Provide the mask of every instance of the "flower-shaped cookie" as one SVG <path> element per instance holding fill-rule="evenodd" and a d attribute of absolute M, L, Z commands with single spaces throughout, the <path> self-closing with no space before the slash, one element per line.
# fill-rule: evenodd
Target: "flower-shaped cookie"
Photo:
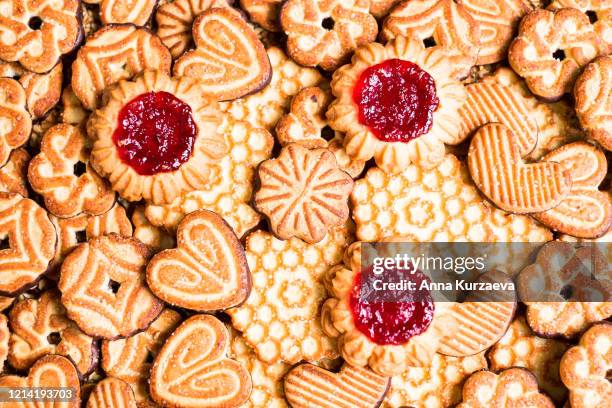
<path fill-rule="evenodd" d="M 463 85 L 451 77 L 452 66 L 448 58 L 454 53 L 441 47 L 425 48 L 416 40 L 398 37 L 384 46 L 377 43 L 371 43 L 357 49 L 351 64 L 335 72 L 331 85 L 333 94 L 336 98 L 327 112 L 330 126 L 335 130 L 346 133 L 344 142 L 347 153 L 354 159 L 367 160 L 374 157 L 378 166 L 387 172 L 398 173 L 414 162 L 431 169 L 444 159 L 444 144 L 457 144 L 464 140 L 459 137 L 459 125 L 456 119 L 457 112 L 464 102 L 466 95 Z"/>
<path fill-rule="evenodd" d="M 9 159 L 5 165 L 0 168 L 0 191 L 10 193 L 18 193 L 24 197 L 28 197 L 27 176 L 28 164 L 30 160 L 30 155 L 23 147 L 15 150 L 10 154 Z"/>
<path fill-rule="evenodd" d="M 28 70 L 38 73 L 44 73 L 52 69 L 57 63 L 62 55 L 70 52 L 78 45 L 82 38 L 80 0 L 37 1 L 27 0 L 12 0 L 4 3 L 0 9 L 0 30 L 3 34 L 0 38 L 0 59 L 7 61 L 18 61 Z"/>
<path fill-rule="evenodd" d="M 210 163 L 219 160 L 226 152 L 226 145 L 222 135 L 217 132 L 220 116 L 217 105 L 204 91 L 197 80 L 185 77 L 172 78 L 160 71 L 147 71 L 132 82 L 122 81 L 110 93 L 107 104 L 93 114 L 88 123 L 89 136 L 94 140 L 90 163 L 98 173 L 108 177 L 114 190 L 127 200 L 137 201 L 143 198 L 157 204 L 169 203 L 182 193 L 205 187 L 210 179 Z"/>
<path fill-rule="evenodd" d="M 27 142 L 32 130 L 32 119 L 26 109 L 26 94 L 19 82 L 8 78 L 0 78 L 0 165 L 4 165 L 7 161 L 12 150 L 17 148 Z"/>
<path fill-rule="evenodd" d="M 280 15 L 280 22 L 283 30 L 287 36 L 287 49 L 290 56 L 301 65 L 310 66 L 318 66 L 331 72 L 344 63 L 355 48 L 375 40 L 378 30 L 377 22 L 369 12 L 369 0 L 289 0 L 283 4 Z"/>
<path fill-rule="evenodd" d="M 548 9 L 555 10 L 562 8 L 574 8 L 579 10 L 586 14 L 593 25 L 595 30 L 603 41 L 610 47 L 612 47 L 612 4 L 607 0 L 554 0 L 549 4 Z"/>
<path fill-rule="evenodd" d="M 295 236 L 309 243 L 316 243 L 324 238 L 329 228 L 343 224 L 349 216 L 348 199 L 353 187 L 353 180 L 348 174 L 339 169 L 334 155 L 328 149 L 318 149 L 310 150 L 298 144 L 291 144 L 282 149 L 277 158 L 262 162 L 258 169 L 260 185 L 254 199 L 256 208 L 268 218 L 273 232 L 281 239 L 288 239 Z"/>

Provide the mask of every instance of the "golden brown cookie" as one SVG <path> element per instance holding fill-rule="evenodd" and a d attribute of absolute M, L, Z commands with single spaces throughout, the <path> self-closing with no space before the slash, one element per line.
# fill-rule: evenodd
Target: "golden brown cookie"
<path fill-rule="evenodd" d="M 240 6 L 248 13 L 251 20 L 265 29 L 274 32 L 281 31 L 279 20 L 279 16 L 283 0 L 240 0 Z"/>
<path fill-rule="evenodd" d="M 89 113 L 83 106 L 81 102 L 72 89 L 71 85 L 67 85 L 64 89 L 61 96 L 61 113 L 60 122 L 70 124 L 75 126 L 84 127 L 88 118 Z"/>
<path fill-rule="evenodd" d="M 186 216 L 178 226 L 176 249 L 169 249 L 156 254 L 147 265 L 146 274 L 148 285 L 156 296 L 169 304 L 192 310 L 207 312 L 227 309 L 242 304 L 249 295 L 251 284 L 251 278 L 243 247 L 229 225 L 216 213 L 205 210 L 199 210 Z"/>
<path fill-rule="evenodd" d="M 7 358 L 9 349 L 9 342 L 10 332 L 8 326 L 8 320 L 4 314 L 0 314 L 0 372 L 3 372 L 5 362 Z"/>
<path fill-rule="evenodd" d="M 197 80 L 187 77 L 171 78 L 161 71 L 147 71 L 132 81 L 122 81 L 110 92 L 107 104 L 91 116 L 88 123 L 88 134 L 94 141 L 91 156 L 91 165 L 99 174 L 109 178 L 112 186 L 122 197 L 130 201 L 149 200 L 155 204 L 168 204 L 182 193 L 203 188 L 210 180 L 210 163 L 217 161 L 226 153 L 226 145 L 222 135 L 216 131 L 220 121 L 220 113 L 216 104 L 206 93 L 205 88 Z M 125 121 L 126 117 L 139 119 Z"/>
<path fill-rule="evenodd" d="M 16 298 L 14 297 L 10 297 L 0 296 L 0 311 L 3 311 L 9 308 L 13 303 Z"/>
<path fill-rule="evenodd" d="M 378 19 L 384 18 L 401 0 L 370 0 L 370 8 L 369 10 L 372 15 Z"/>
<path fill-rule="evenodd" d="M 137 406 L 132 389 L 127 383 L 119 379 L 111 377 L 107 377 L 96 384 L 88 398 L 85 408 L 136 408 Z"/>
<path fill-rule="evenodd" d="M 0 295 L 15 295 L 33 286 L 47 270 L 54 254 L 57 239 L 55 230 L 45 210 L 33 201 L 23 197 L 18 194 L 1 192 L 0 197 L 0 235 L 2 242 L 0 253 Z"/>
<path fill-rule="evenodd" d="M 0 78 L 0 165 L 4 165 L 9 158 L 11 151 L 26 143 L 30 135 L 32 128 L 32 121 L 30 115 L 26 109 L 26 94 L 23 88 L 17 81 L 7 78 Z"/>
<path fill-rule="evenodd" d="M 573 8 L 578 9 L 587 15 L 601 39 L 610 47 L 612 47 L 612 5 L 606 0 L 554 0 L 549 4 L 548 9 L 555 10 L 561 8 Z"/>
<path fill-rule="evenodd" d="M 576 9 L 566 8 L 555 11 L 536 9 L 523 18 L 520 24 L 518 35 L 511 43 L 508 54 L 508 59 L 511 66 L 520 76 L 524 78 L 530 90 L 536 95 L 549 100 L 558 100 L 566 93 L 570 92 L 579 73 L 581 68 L 596 57 L 607 53 L 607 46 L 594 30 L 587 16 Z"/>
<path fill-rule="evenodd" d="M 65 259 L 62 265 L 58 286 L 62 293 L 62 304 L 66 307 L 68 316 L 86 333 L 94 337 L 109 339 L 128 336 L 144 329 L 159 315 L 163 306 L 162 302 L 151 293 L 145 283 L 145 266 L 151 254 L 149 248 L 135 239 L 121 237 L 114 233 L 109 235 L 98 237 L 76 247 Z"/>
<path fill-rule="evenodd" d="M 175 246 L 175 242 L 174 237 L 169 234 L 164 230 L 150 223 L 150 222 L 145 215 L 145 207 L 139 205 L 133 212 L 131 220 L 134 227 L 133 237 L 137 239 L 150 247 L 156 252 L 162 250 L 171 248 Z"/>
<path fill-rule="evenodd" d="M 20 148 L 12 151 L 6 164 L 0 168 L 0 191 L 8 193 L 17 193 L 25 197 L 28 197 L 27 181 L 27 174 L 28 164 L 30 160 L 30 155 L 24 148 Z"/>
<path fill-rule="evenodd" d="M 146 70 L 159 70 L 166 73 L 170 73 L 171 58 L 170 53 L 159 38 L 146 29 L 127 24 L 123 25 L 117 25 L 113 24 L 102 28 L 88 38 L 86 42 L 79 50 L 75 61 L 72 66 L 71 86 L 74 92 L 86 109 L 93 110 L 101 106 L 103 91 L 109 86 L 117 83 L 121 80 L 128 80 Z"/>
<path fill-rule="evenodd" d="M 136 1 L 130 0 L 100 0 L 100 18 L 103 25 L 128 23 L 137 26 L 145 26 L 149 22 L 159 0 L 140 0 Z"/>
<path fill-rule="evenodd" d="M 252 388 L 251 377 L 242 364 L 226 357 L 229 347 L 230 340 L 228 331 L 221 321 L 210 315 L 195 315 L 184 321 L 170 336 L 155 359 L 150 376 L 150 392 L 154 401 L 165 406 L 198 407 L 198 408 L 223 406 L 228 408 L 237 407 L 247 400 Z"/>

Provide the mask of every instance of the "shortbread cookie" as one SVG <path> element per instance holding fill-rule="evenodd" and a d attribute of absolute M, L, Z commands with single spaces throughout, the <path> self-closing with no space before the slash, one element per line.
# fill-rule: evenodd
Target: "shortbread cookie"
<path fill-rule="evenodd" d="M 270 82 L 272 73 L 269 59 L 265 49 L 254 30 L 245 22 L 241 16 L 229 7 L 214 7 L 205 11 L 196 18 L 193 24 L 193 39 L 195 43 L 195 50 L 184 53 L 175 63 L 173 69 L 174 75 L 192 77 L 200 81 L 204 90 L 217 100 L 230 100 L 239 98 L 258 91 L 264 87 Z"/>
<path fill-rule="evenodd" d="M 587 131 L 589 136 L 596 141 L 607 150 L 612 150 L 612 56 L 606 56 L 598 58 L 591 63 L 587 65 L 582 73 L 576 81 L 574 89 L 575 106 L 578 117 L 583 128 Z M 612 5 L 610 8 L 611 19 L 612 21 Z"/>
<path fill-rule="evenodd" d="M 511 406 L 527 406 L 536 408 L 553 408 L 555 404 L 544 394 L 539 392 L 536 378 L 531 372 L 523 368 L 512 368 L 497 374 L 487 371 L 480 371 L 476 372 L 469 377 L 463 387 L 463 401 L 456 408 L 501 408 Z"/>
<path fill-rule="evenodd" d="M 0 253 L 0 295 L 15 295 L 33 286 L 47 270 L 50 262 L 54 255 L 57 238 L 55 229 L 49 219 L 46 211 L 33 201 L 16 194 L 0 192 L 0 235 L 2 242 Z"/>
<path fill-rule="evenodd" d="M 164 406 L 196 407 L 200 408 L 221 406 L 230 408 L 239 406 L 247 400 L 251 392 L 252 386 L 251 376 L 241 363 L 226 357 L 229 347 L 230 340 L 228 331 L 221 321 L 210 315 L 195 315 L 181 324 L 168 339 L 155 359 L 150 376 L 150 392 L 154 401 Z"/>
<path fill-rule="evenodd" d="M 30 155 L 24 148 L 20 148 L 12 151 L 6 164 L 0 168 L 0 191 L 8 193 L 17 193 L 24 197 L 28 197 L 27 180 L 27 174 L 28 164 L 30 160 Z"/>
<path fill-rule="evenodd" d="M 3 372 L 5 362 L 8 356 L 10 332 L 8 326 L 8 320 L 4 314 L 0 314 L 0 372 Z"/>
<path fill-rule="evenodd" d="M 575 337 L 586 329 L 591 323 L 612 317 L 612 301 L 609 291 L 609 267 L 605 255 L 600 252 L 598 246 L 587 246 L 577 249 L 575 244 L 555 241 L 544 245 L 539 251 L 535 262 L 523 269 L 517 279 L 517 289 L 520 297 L 527 305 L 527 320 L 530 326 L 537 334 L 548 337 Z"/>
<path fill-rule="evenodd" d="M 279 16 L 283 0 L 240 0 L 240 6 L 249 14 L 250 20 L 267 30 L 275 32 L 281 30 L 279 20 Z"/>
<path fill-rule="evenodd" d="M 163 303 L 152 294 L 146 285 L 144 269 L 151 253 L 147 246 L 134 239 L 120 237 L 116 233 L 92 239 L 76 247 L 65 259 L 62 265 L 58 286 L 62 293 L 62 304 L 66 307 L 68 316 L 86 333 L 92 336 L 110 339 L 128 336 L 147 327 L 161 312 Z"/>
<path fill-rule="evenodd" d="M 572 183 L 570 193 L 555 207 L 543 213 L 537 213 L 533 215 L 540 222 L 559 232 L 582 238 L 595 238 L 604 234 L 608 231 L 612 223 L 612 200 L 609 193 L 597 190 L 608 172 L 608 165 L 605 154 L 594 146 L 585 142 L 575 142 L 563 146 L 546 155 L 542 160 L 560 163 L 570 172 Z"/>
<path fill-rule="evenodd" d="M 562 403 L 566 398 L 567 390 L 560 380 L 559 373 L 559 365 L 562 355 L 570 346 L 566 343 L 558 340 L 542 338 L 535 335 L 527 324 L 524 317 L 520 316 L 515 319 L 504 336 L 488 351 L 488 355 L 491 370 L 497 372 L 513 367 L 522 367 L 531 371 L 535 376 L 541 389 L 547 393 L 555 402 Z"/>
<path fill-rule="evenodd" d="M 112 25 L 104 27 L 88 38 L 86 42 L 79 50 L 75 61 L 72 66 L 71 86 L 73 90 L 85 108 L 92 110 L 101 106 L 102 93 L 109 86 L 117 83 L 121 80 L 127 80 L 146 70 L 159 70 L 166 73 L 170 73 L 171 58 L 170 54 L 159 38 L 146 29 L 127 24 L 125 25 Z"/>
<path fill-rule="evenodd" d="M 348 224 L 330 230 L 324 240 L 316 244 L 307 244 L 296 238 L 285 241 L 281 241 L 268 232 L 258 231 L 251 233 L 246 239 L 246 255 L 252 275 L 253 286 L 250 295 L 243 305 L 226 312 L 231 316 L 233 327 L 241 332 L 247 344 L 251 346 L 261 360 L 268 363 L 275 363 L 282 360 L 291 364 L 304 360 L 313 362 L 325 358 L 337 358 L 337 351 L 335 341 L 323 333 L 319 321 L 320 306 L 328 295 L 320 279 L 329 268 L 341 261 L 344 249 L 352 240 L 352 224 Z"/>
<path fill-rule="evenodd" d="M 549 9 L 554 10 L 561 8 L 573 8 L 578 9 L 587 15 L 593 25 L 595 30 L 603 41 L 610 47 L 612 47 L 612 5 L 606 0 L 553 0 L 548 7 Z"/>
<path fill-rule="evenodd" d="M 536 95 L 549 100 L 558 100 L 566 93 L 570 92 L 579 73 L 581 68 L 596 57 L 607 53 L 607 46 L 594 30 L 587 16 L 576 9 L 567 8 L 553 11 L 537 9 L 528 14 L 520 23 L 518 36 L 514 39 L 509 49 L 508 58 L 510 65 L 520 76 L 524 78 L 530 90 Z"/>
<path fill-rule="evenodd" d="M 216 213 L 205 210 L 199 210 L 186 216 L 178 226 L 177 239 L 177 248 L 163 251 L 155 255 L 148 264 L 146 270 L 148 286 L 157 297 L 170 304 L 184 308 L 203 312 L 227 309 L 241 304 L 249 295 L 251 284 L 250 274 L 243 247 L 229 225 Z"/>
<path fill-rule="evenodd" d="M 26 111 L 26 94 L 23 88 L 17 81 L 7 78 L 0 78 L 0 165 L 4 165 L 7 161 L 12 150 L 16 149 L 27 142 L 32 129 L 32 122 L 30 114 Z"/>
<path fill-rule="evenodd" d="M 472 139 L 468 155 L 468 164 L 472 178 L 480 191 L 499 208 L 512 213 L 531 213 L 545 211 L 555 207 L 569 195 L 572 182 L 570 172 L 562 164 L 551 161 L 543 161 L 531 164 L 525 163 L 522 159 L 535 145 L 528 146 L 523 144 L 520 138 L 504 125 L 499 123 L 482 126 L 475 134 Z"/>
<path fill-rule="evenodd" d="M 18 61 L 26 69 L 38 73 L 44 73 L 50 71 L 58 62 L 61 56 L 70 52 L 81 42 L 82 34 L 80 0 L 64 0 L 52 2 L 41 2 L 25 0 L 13 0 L 3 8 L 1 25 L 3 34 L 0 39 L 0 59 L 7 61 Z"/>
<path fill-rule="evenodd" d="M 122 81 L 110 92 L 107 104 L 92 115 L 88 123 L 88 134 L 94 141 L 91 157 L 91 165 L 101 175 L 108 177 L 113 188 L 128 201 L 149 200 L 155 204 L 169 204 L 182 193 L 205 187 L 210 180 L 210 163 L 217 161 L 226 153 L 226 145 L 222 135 L 216 131 L 221 118 L 217 105 L 206 93 L 204 88 L 197 80 L 187 77 L 173 78 L 160 71 L 147 71 L 132 81 Z"/>
<path fill-rule="evenodd" d="M 54 289 L 42 293 L 39 299 L 23 299 L 18 301 L 10 311 L 9 318 L 11 329 L 10 345 L 8 359 L 11 366 L 19 370 L 26 370 L 38 359 L 47 354 L 57 354 L 70 358 L 81 375 L 88 375 L 96 366 L 98 359 L 98 353 L 97 346 L 93 339 L 82 332 L 75 323 L 67 318 L 65 309 L 60 302 L 60 293 Z"/>
<path fill-rule="evenodd" d="M 137 406 L 133 391 L 127 383 L 119 379 L 111 377 L 108 377 L 97 383 L 89 396 L 85 408 L 136 408 Z"/>
<path fill-rule="evenodd" d="M 318 149 L 310 150 L 298 144 L 290 144 L 282 149 L 278 157 L 262 162 L 258 168 L 259 188 L 255 195 L 254 202 L 256 208 L 268 218 L 272 232 L 282 239 L 296 237 L 312 244 L 322 240 L 330 228 L 344 224 L 349 217 L 348 198 L 353 188 L 353 180 L 348 174 L 339 169 L 333 153 L 326 149 Z"/>
<path fill-rule="evenodd" d="M 334 373 L 312 364 L 301 364 L 289 371 L 284 380 L 284 386 L 286 397 L 292 408 L 325 408 L 333 406 L 342 407 L 370 408 L 379 406 L 383 399 L 389 387 L 389 378 L 381 376 L 366 368 L 352 366 L 345 363 L 338 373 Z"/>
<path fill-rule="evenodd" d="M 0 376 L 0 387 L 20 388 L 23 387 L 36 387 L 51 388 L 60 387 L 70 389 L 72 398 L 64 402 L 57 402 L 52 405 L 64 408 L 80 408 L 80 385 L 78 373 L 73 364 L 67 358 L 57 355 L 46 355 L 38 360 L 30 369 L 26 377 L 22 377 L 15 375 L 10 375 Z M 11 403 L 6 406 L 11 406 Z M 22 404 L 15 404 L 19 406 Z"/>
<path fill-rule="evenodd" d="M 129 23 L 138 26 L 144 26 L 149 22 L 159 0 L 140 0 L 136 1 L 128 0 L 100 0 L 100 18 L 103 25 Z"/>
<path fill-rule="evenodd" d="M 153 360 L 168 337 L 180 323 L 182 317 L 176 312 L 169 309 L 164 309 L 145 331 L 128 338 L 110 341 L 104 340 L 101 345 L 102 357 L 101 365 L 106 374 L 126 382 L 132 389 L 136 400 L 140 403 L 146 401 L 148 397 L 148 380 Z"/>
<path fill-rule="evenodd" d="M 608 404 L 612 399 L 612 384 L 608 381 L 609 373 L 612 368 L 612 327 L 607 321 L 593 326 L 581 337 L 579 344 L 567 351 L 561 359 L 560 368 L 561 381 L 569 388 L 569 402 L 572 407 L 581 408 L 601 406 Z"/>
<path fill-rule="evenodd" d="M 463 85 L 450 76 L 452 51 L 438 47 L 426 49 L 416 40 L 399 37 L 385 45 L 370 43 L 357 49 L 351 64 L 335 72 L 331 84 L 333 94 L 336 98 L 331 104 L 327 113 L 329 124 L 334 130 L 346 133 L 344 144 L 348 155 L 357 160 L 367 160 L 374 157 L 378 166 L 387 172 L 398 173 L 412 163 L 418 163 L 427 168 L 434 168 L 444 159 L 444 144 L 460 144 L 457 112 L 465 101 L 466 95 Z"/>
<path fill-rule="evenodd" d="M 403 373 L 391 378 L 391 386 L 382 404 L 384 408 L 419 407 L 452 407 L 461 401 L 461 392 L 463 383 L 468 376 L 478 370 L 487 369 L 487 361 L 483 352 L 472 356 L 462 357 L 453 357 L 436 354 L 433 359 L 430 367 L 410 367 Z"/>
<path fill-rule="evenodd" d="M 69 85 L 63 89 L 61 97 L 61 109 L 60 122 L 76 126 L 84 127 L 88 118 L 89 113 L 83 106 L 81 102 L 72 89 L 71 85 Z"/>
<path fill-rule="evenodd" d="M 175 243 L 174 237 L 172 236 L 164 230 L 150 223 L 150 222 L 145 215 L 145 207 L 139 206 L 134 209 L 131 220 L 134 227 L 133 237 L 152 248 L 156 252 L 174 247 Z"/>
<path fill-rule="evenodd" d="M 81 213 L 92 215 L 100 215 L 108 211 L 115 202 L 115 195 L 108 182 L 100 177 L 89 165 L 89 142 L 83 132 L 76 127 L 65 124 L 58 124 L 47 131 L 41 140 L 41 152 L 33 157 L 29 164 L 28 171 L 28 179 L 33 189 L 43 197 L 47 209 L 52 214 L 63 218 L 73 217 Z"/>

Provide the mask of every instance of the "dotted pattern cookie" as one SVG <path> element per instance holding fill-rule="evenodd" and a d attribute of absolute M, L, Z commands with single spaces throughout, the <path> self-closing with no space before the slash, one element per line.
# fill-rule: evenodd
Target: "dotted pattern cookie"
<path fill-rule="evenodd" d="M 283 0 L 240 0 L 240 6 L 248 13 L 251 20 L 252 21 L 267 30 L 275 32 L 281 30 L 279 20 L 279 16 Z"/>
<path fill-rule="evenodd" d="M 139 206 L 134 209 L 131 220 L 134 228 L 133 237 L 137 239 L 152 248 L 156 252 L 174 247 L 175 243 L 175 238 L 164 230 L 150 223 L 145 214 L 145 206 Z"/>
<path fill-rule="evenodd" d="M 549 4 L 548 9 L 553 10 L 564 8 L 573 8 L 578 9 L 587 15 L 601 39 L 610 47 L 612 47 L 612 5 L 606 0 L 554 0 Z"/>
<path fill-rule="evenodd" d="M 26 94 L 23 88 L 17 81 L 7 78 L 0 78 L 0 165 L 4 165 L 7 161 L 12 150 L 17 148 L 26 143 L 30 135 L 32 128 L 32 123 L 30 115 L 26 109 Z"/>
<path fill-rule="evenodd" d="M 27 182 L 27 174 L 28 164 L 30 160 L 30 155 L 25 149 L 21 148 L 12 151 L 6 164 L 0 168 L 0 191 L 8 193 L 17 193 L 25 197 L 28 197 Z"/>
<path fill-rule="evenodd" d="M 324 240 L 316 244 L 307 244 L 295 238 L 283 242 L 269 233 L 262 231 L 252 232 L 246 239 L 246 256 L 252 275 L 253 286 L 249 297 L 244 304 L 226 312 L 231 316 L 233 327 L 242 332 L 244 339 L 262 361 L 269 363 L 283 362 L 294 363 L 303 360 L 316 361 L 322 358 L 335 358 L 337 354 L 335 342 L 323 333 L 319 321 L 319 308 L 328 295 L 320 279 L 329 268 L 341 261 L 344 248 L 352 241 L 352 226 L 348 224 L 332 229 L 327 235 Z"/>
<path fill-rule="evenodd" d="M 119 379 L 111 377 L 108 377 L 97 383 L 91 392 L 87 401 L 86 408 L 117 408 L 121 407 L 130 408 L 136 408 L 137 406 L 132 389 L 130 387 L 127 383 Z"/>
<path fill-rule="evenodd" d="M 101 0 L 100 5 L 100 18 L 103 25 L 129 23 L 138 26 L 145 26 L 149 21 L 157 5 L 157 0 Z"/>

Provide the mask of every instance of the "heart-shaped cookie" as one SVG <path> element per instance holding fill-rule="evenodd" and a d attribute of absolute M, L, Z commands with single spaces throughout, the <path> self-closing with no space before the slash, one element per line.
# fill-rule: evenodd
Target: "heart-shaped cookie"
<path fill-rule="evenodd" d="M 530 164 L 523 162 L 522 157 L 529 153 L 528 149 L 522 146 L 513 132 L 503 124 L 497 123 L 491 123 L 480 128 L 475 134 L 471 142 L 468 154 L 468 164 L 471 176 L 479 190 L 490 200 L 501 209 L 514 213 L 531 213 L 549 210 L 557 205 L 569 194 L 571 186 L 571 179 L 569 171 L 559 163 L 547 161 Z"/>
<path fill-rule="evenodd" d="M 188 76 L 196 78 L 204 84 L 206 90 L 218 100 L 232 100 L 254 92 L 262 88 L 270 82 L 272 74 L 271 65 L 264 46 L 258 38 L 256 34 L 240 16 L 236 11 L 226 7 L 213 7 L 204 12 L 195 19 L 193 26 L 193 38 L 197 49 L 186 53 L 175 62 L 173 73 L 178 76 Z"/>
<path fill-rule="evenodd" d="M 284 383 L 285 395 L 292 408 L 321 408 L 334 407 L 373 408 L 379 406 L 388 390 L 391 378 L 380 376 L 367 368 L 351 366 L 346 362 L 338 373 L 334 373 L 312 364 L 301 364 L 294 368 L 285 376 Z"/>
<path fill-rule="evenodd" d="M 241 304 L 250 292 L 250 275 L 243 247 L 229 225 L 216 213 L 205 210 L 199 210 L 186 216 L 178 226 L 177 239 L 177 248 L 163 251 L 154 256 L 147 267 L 147 283 L 155 295 L 170 304 L 197 311 L 210 311 L 226 309 Z"/>
<path fill-rule="evenodd" d="M 187 320 L 177 328 L 169 338 L 154 361 L 150 379 L 150 394 L 154 401 L 163 406 L 179 406 L 185 408 L 223 407 L 228 408 L 240 406 L 249 397 L 252 387 L 251 377 L 243 365 L 226 357 L 229 346 L 229 333 L 223 323 L 211 315 L 195 315 Z"/>

